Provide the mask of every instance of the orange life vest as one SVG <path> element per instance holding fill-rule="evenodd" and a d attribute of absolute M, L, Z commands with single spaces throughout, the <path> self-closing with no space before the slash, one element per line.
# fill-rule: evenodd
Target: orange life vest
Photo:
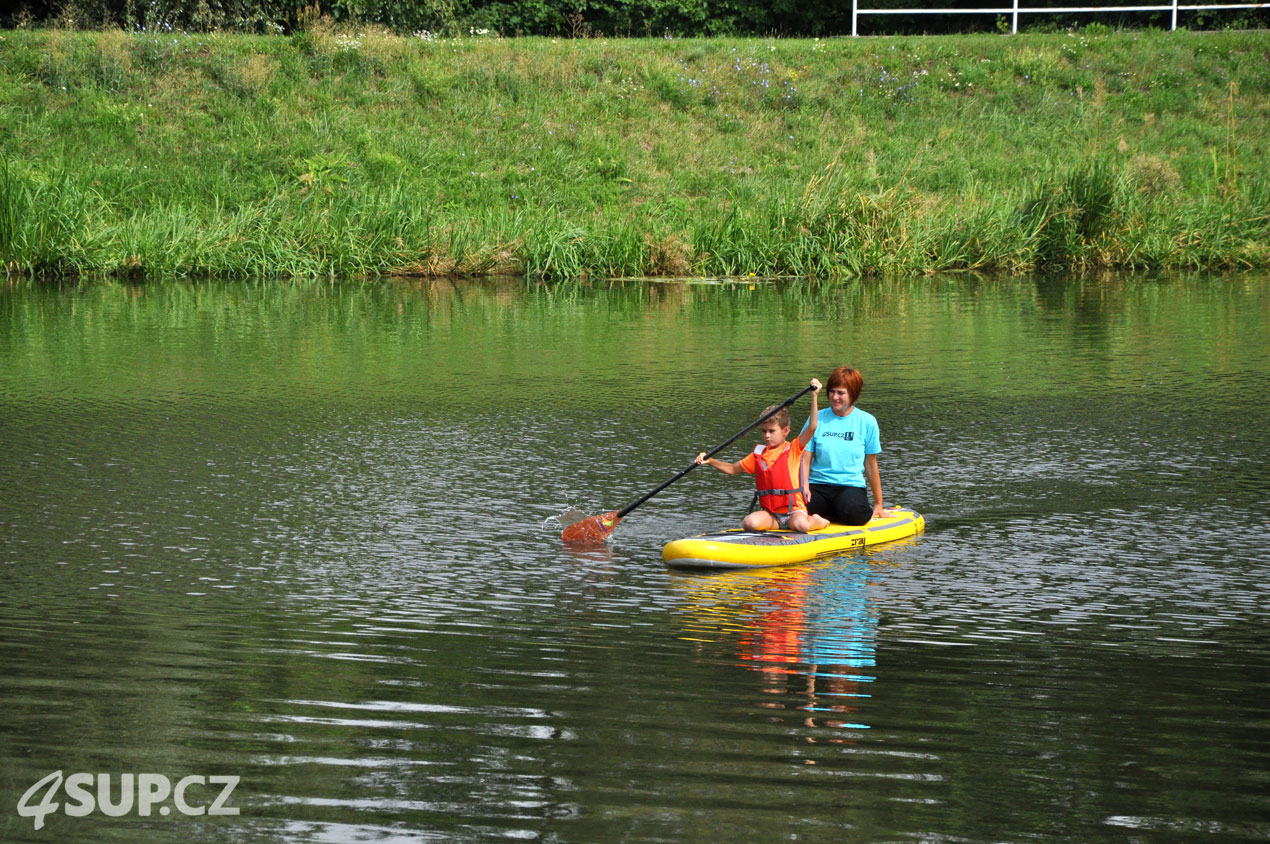
<path fill-rule="evenodd" d="M 800 489 L 796 487 L 798 480 L 798 462 L 791 464 L 790 457 L 794 450 L 791 446 L 787 446 L 771 465 L 767 466 L 761 456 L 765 448 L 761 443 L 754 448 L 755 478 L 756 488 L 759 498 L 759 506 L 771 513 L 782 514 L 805 508 Z"/>

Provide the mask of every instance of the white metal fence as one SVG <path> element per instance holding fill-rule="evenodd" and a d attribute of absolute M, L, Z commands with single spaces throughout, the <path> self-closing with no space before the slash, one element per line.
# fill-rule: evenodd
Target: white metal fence
<path fill-rule="evenodd" d="M 1178 11 L 1195 11 L 1270 8 L 1270 3 L 1253 3 L 1198 5 L 1181 5 L 1175 0 L 1169 5 L 1079 7 L 1030 7 L 1020 7 L 1019 0 L 1013 0 L 1012 7 L 992 8 L 885 9 L 859 9 L 859 0 L 852 0 L 852 36 L 858 36 L 858 16 L 863 15 L 972 14 L 1011 15 L 1011 34 L 1017 34 L 1019 14 L 1055 14 L 1119 12 L 1172 11 L 1171 29 L 1177 29 Z"/>

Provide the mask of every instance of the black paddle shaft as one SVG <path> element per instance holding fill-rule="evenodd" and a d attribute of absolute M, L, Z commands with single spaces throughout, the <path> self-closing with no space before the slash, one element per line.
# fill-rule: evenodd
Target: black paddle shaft
<path fill-rule="evenodd" d="M 776 414 L 782 409 L 790 406 L 805 394 L 812 392 L 813 388 L 808 386 L 773 409 L 739 431 L 727 440 L 707 453 L 707 459 L 721 451 L 754 427 L 761 424 Z M 637 507 L 670 485 L 683 477 L 699 465 L 696 461 L 635 501 L 616 513 L 616 518 L 621 519 Z"/>

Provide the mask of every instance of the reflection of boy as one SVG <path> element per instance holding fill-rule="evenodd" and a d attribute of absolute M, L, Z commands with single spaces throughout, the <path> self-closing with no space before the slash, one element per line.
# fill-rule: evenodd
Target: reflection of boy
<path fill-rule="evenodd" d="M 814 377 L 810 382 L 813 391 L 811 410 L 807 425 L 796 440 L 789 441 L 790 417 L 786 408 L 769 407 L 763 413 L 777 412 L 760 426 L 763 442 L 738 462 L 734 463 L 706 457 L 705 451 L 696 456 L 696 464 L 710 465 L 722 472 L 731 475 L 746 473 L 754 475 L 761 509 L 746 515 L 742 526 L 748 530 L 788 529 L 803 532 L 828 526 L 828 519 L 809 515 L 800 489 L 799 470 L 803 451 L 816 429 L 818 408 L 816 399 L 822 384 Z"/>

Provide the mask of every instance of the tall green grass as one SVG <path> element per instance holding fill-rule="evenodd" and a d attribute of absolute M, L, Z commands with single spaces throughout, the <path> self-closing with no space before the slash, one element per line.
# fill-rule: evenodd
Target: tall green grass
<path fill-rule="evenodd" d="M 435 40 L 319 26 L 293 37 L 22 31 L 0 32 L 0 251 L 8 272 L 59 274 L 360 276 L 526 273 L 544 277 L 666 275 L 868 276 L 935 272 L 1258 267 L 1270 266 L 1269 34 L 1160 32 L 819 40 Z"/>

